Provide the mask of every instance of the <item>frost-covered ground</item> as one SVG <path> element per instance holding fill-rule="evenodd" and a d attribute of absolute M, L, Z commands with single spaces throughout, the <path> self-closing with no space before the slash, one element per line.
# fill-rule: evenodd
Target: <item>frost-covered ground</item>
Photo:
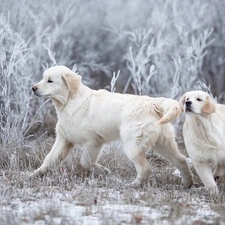
<path fill-rule="evenodd" d="M 22 170 L 18 168 L 12 168 L 6 167 L 1 170 L 0 183 L 0 225 L 7 224 L 33 224 L 37 225 L 52 224 L 85 224 L 89 225 L 120 224 L 193 224 L 197 225 L 208 224 L 225 224 L 225 201 L 223 183 L 219 184 L 221 194 L 213 195 L 208 192 L 200 185 L 196 185 L 190 189 L 185 189 L 181 183 L 180 177 L 178 171 L 168 162 L 153 152 L 147 154 L 148 158 L 152 165 L 152 173 L 147 184 L 140 188 L 136 188 L 129 185 L 135 176 L 135 171 L 132 165 L 125 157 L 120 148 L 119 144 L 113 144 L 105 146 L 100 162 L 112 170 L 109 175 L 94 175 L 83 171 L 79 164 L 79 158 L 80 150 L 71 155 L 63 164 L 49 172 L 44 177 L 33 180 L 29 180 L 28 175 L 31 169 Z M 197 176 L 194 182 L 198 182 Z"/>
<path fill-rule="evenodd" d="M 160 208 L 154 208 L 154 206 L 147 206 L 127 204 L 110 203 L 95 205 L 94 204 L 86 206 L 78 205 L 75 203 L 66 201 L 63 197 L 58 200 L 58 195 L 32 202 L 30 201 L 21 202 L 21 199 L 15 199 L 10 206 L 5 206 L 1 208 L 3 216 L 3 221 L 7 221 L 6 217 L 11 215 L 11 217 L 9 221 L 13 219 L 15 224 L 39 224 L 37 225 L 46 224 L 65 224 L 66 221 L 69 224 L 88 224 L 92 225 L 109 224 L 169 224 L 191 224 L 199 222 L 210 224 L 221 223 L 220 214 L 212 210 L 208 204 L 203 203 L 199 204 L 200 200 L 201 199 L 191 202 L 192 206 L 185 207 L 185 211 L 181 215 L 178 208 L 178 215 L 171 217 L 172 206 L 166 203 Z"/>

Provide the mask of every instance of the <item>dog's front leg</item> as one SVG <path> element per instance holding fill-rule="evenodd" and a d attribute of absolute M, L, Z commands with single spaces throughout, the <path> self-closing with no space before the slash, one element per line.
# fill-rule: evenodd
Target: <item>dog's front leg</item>
<path fill-rule="evenodd" d="M 56 140 L 51 150 L 44 160 L 42 165 L 36 170 L 34 172 L 31 176 L 32 177 L 45 173 L 48 169 L 50 167 L 56 163 L 61 161 L 67 156 L 69 152 L 73 149 L 74 145 L 71 143 L 64 137 L 58 132 L 57 135 Z"/>
<path fill-rule="evenodd" d="M 206 188 L 209 188 L 217 192 L 218 190 L 216 183 L 214 179 L 213 173 L 211 168 L 210 167 L 207 163 L 199 163 L 194 162 L 194 166 L 196 170 L 197 173 L 201 179 L 203 183 Z"/>

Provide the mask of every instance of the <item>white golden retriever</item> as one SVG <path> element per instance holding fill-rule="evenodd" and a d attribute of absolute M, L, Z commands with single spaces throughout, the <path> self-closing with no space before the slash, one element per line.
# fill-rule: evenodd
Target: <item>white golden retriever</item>
<path fill-rule="evenodd" d="M 186 163 L 186 159 L 179 151 L 174 139 L 174 133 L 172 125 L 168 123 L 178 116 L 181 112 L 178 101 L 164 98 L 154 98 L 124 94 L 111 93 L 105 90 L 94 91 L 81 83 L 81 77 L 64 66 L 55 66 L 45 71 L 43 75 L 43 79 L 32 88 L 35 95 L 45 97 L 51 97 L 57 112 L 58 120 L 56 127 L 56 140 L 51 150 L 40 167 L 32 175 L 43 173 L 58 160 L 62 160 L 73 149 L 75 144 L 79 144 L 84 146 L 84 150 L 81 159 L 81 165 L 87 169 L 104 170 L 105 168 L 97 163 L 100 151 L 103 144 L 121 138 L 124 150 L 128 158 L 134 163 L 138 175 L 133 183 L 139 185 L 148 178 L 151 168 L 149 163 L 145 156 L 144 151 L 147 149 L 153 149 L 170 161 L 178 168 L 182 176 L 184 185 L 188 187 L 192 185 L 192 176 Z"/>
<path fill-rule="evenodd" d="M 217 186 L 214 177 L 219 176 L 223 176 L 225 172 L 225 136 L 224 138 L 225 130 L 225 105 L 215 104 L 210 96 L 206 93 L 202 91 L 193 91 L 185 93 L 181 98 L 180 101 L 180 107 L 186 114 L 185 122 L 183 128 L 183 134 L 186 148 L 190 158 L 192 160 L 197 173 L 206 187 L 213 188 L 217 190 Z"/>

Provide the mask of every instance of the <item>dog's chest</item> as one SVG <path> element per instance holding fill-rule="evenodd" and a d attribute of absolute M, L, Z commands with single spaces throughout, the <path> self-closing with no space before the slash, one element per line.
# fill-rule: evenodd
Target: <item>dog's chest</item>
<path fill-rule="evenodd" d="M 67 140 L 74 144 L 80 144 L 84 142 L 85 141 L 84 128 L 84 124 L 82 120 L 73 119 L 72 121 L 70 117 L 66 117 L 59 119 L 59 127 L 61 131 L 61 132 Z"/>
<path fill-rule="evenodd" d="M 207 120 L 202 121 L 197 118 L 194 119 L 196 120 L 190 121 L 185 121 L 184 128 L 183 133 L 184 131 L 184 138 L 186 147 L 189 155 L 196 157 L 211 159 L 212 158 L 217 159 L 217 162 L 220 158 L 220 157 L 224 158 L 225 154 L 225 141 L 223 137 L 224 130 L 220 123 L 215 123 L 215 121 L 211 121 Z"/>

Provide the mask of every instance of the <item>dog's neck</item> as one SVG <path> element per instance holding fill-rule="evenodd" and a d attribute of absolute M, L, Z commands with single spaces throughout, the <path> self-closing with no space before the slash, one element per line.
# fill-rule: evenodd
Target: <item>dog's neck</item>
<path fill-rule="evenodd" d="M 63 110 L 69 101 L 74 100 L 77 98 L 82 99 L 82 98 L 90 95 L 90 89 L 86 86 L 82 84 L 80 84 L 79 88 L 77 93 L 73 94 L 69 92 L 65 93 L 63 94 L 65 95 L 58 95 L 51 98 L 56 109 L 59 112 L 63 111 Z"/>
<path fill-rule="evenodd" d="M 66 104 L 65 98 L 60 98 L 62 97 L 61 95 L 59 99 L 58 97 L 53 97 L 55 98 L 52 97 L 51 99 L 57 111 L 61 111 L 64 107 Z"/>
<path fill-rule="evenodd" d="M 217 120 L 216 115 L 214 114 L 208 114 L 207 117 L 205 116 L 200 115 L 196 114 L 188 115 L 187 113 L 185 121 L 185 124 L 188 128 L 190 137 L 191 136 L 193 136 L 193 140 L 195 140 L 198 142 L 200 139 L 205 141 L 205 146 L 212 148 L 220 148 L 220 142 L 217 136 L 218 136 L 220 132 L 218 130 L 217 126 L 215 126 L 215 120 Z M 199 144 L 202 145 L 202 142 Z"/>
<path fill-rule="evenodd" d="M 215 115 L 211 114 L 206 115 L 198 114 L 186 114 L 185 121 L 185 123 L 190 124 L 192 128 L 197 127 L 201 127 L 205 129 L 208 129 L 209 125 L 210 127 L 214 124 L 211 124 L 212 119 L 213 121 L 213 116 Z"/>

